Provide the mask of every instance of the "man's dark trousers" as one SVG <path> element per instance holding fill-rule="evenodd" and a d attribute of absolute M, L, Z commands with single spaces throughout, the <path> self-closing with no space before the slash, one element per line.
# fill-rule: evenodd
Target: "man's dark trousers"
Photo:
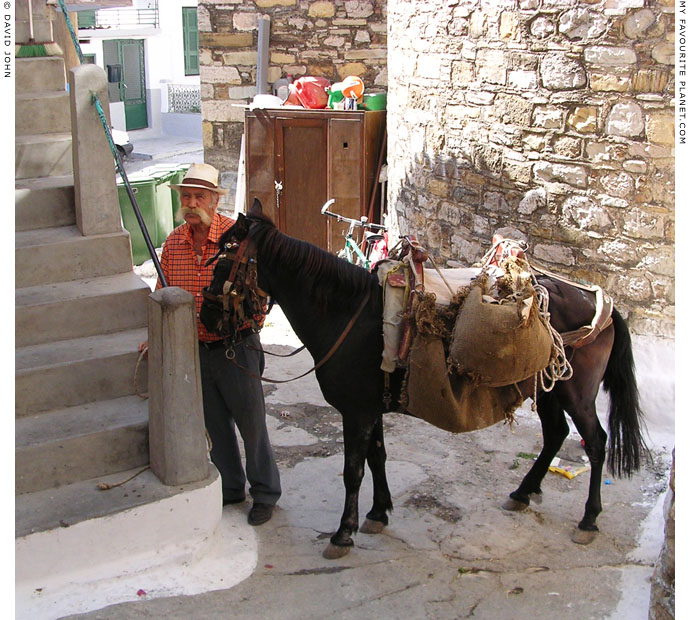
<path fill-rule="evenodd" d="M 227 358 L 225 346 L 217 346 L 209 349 L 200 343 L 199 352 L 205 423 L 212 442 L 211 459 L 221 476 L 224 500 L 236 500 L 244 497 L 245 481 L 249 481 L 251 497 L 257 502 L 274 505 L 281 495 L 280 477 L 268 436 L 264 398 L 261 380 L 242 371 L 238 365 L 257 375 L 261 375 L 264 368 L 264 357 L 258 334 L 252 334 L 234 346 L 235 363 Z M 246 462 L 246 478 L 235 430 L 235 425 L 239 431 L 244 443 Z"/>

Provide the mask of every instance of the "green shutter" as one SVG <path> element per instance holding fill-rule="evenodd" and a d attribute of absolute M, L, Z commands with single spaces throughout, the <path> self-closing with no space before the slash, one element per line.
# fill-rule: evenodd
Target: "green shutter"
<path fill-rule="evenodd" d="M 185 68 L 185 75 L 199 75 L 199 43 L 197 19 L 197 11 L 196 7 L 182 7 L 183 25 L 184 58 Z"/>
<path fill-rule="evenodd" d="M 77 12 L 78 29 L 95 28 L 96 24 L 96 10 L 86 10 Z"/>

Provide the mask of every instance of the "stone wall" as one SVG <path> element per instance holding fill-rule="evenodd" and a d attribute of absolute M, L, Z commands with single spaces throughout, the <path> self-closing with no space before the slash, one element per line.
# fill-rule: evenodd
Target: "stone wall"
<path fill-rule="evenodd" d="M 649 620 L 674 620 L 675 616 L 675 450 L 674 450 L 669 489 L 664 507 L 665 524 L 664 535 L 664 543 L 655 567 L 651 586 L 650 599 Z"/>
<path fill-rule="evenodd" d="M 256 93 L 257 50 L 258 36 L 257 25 L 259 16 L 268 16 L 271 20 L 268 75 L 269 84 L 290 74 L 295 79 L 306 75 L 323 76 L 335 83 L 348 75 L 360 75 L 369 91 L 386 89 L 387 26 L 385 0 L 200 0 L 198 4 L 201 91 L 205 161 L 218 167 L 223 172 L 223 186 L 233 187 L 243 130 L 244 109 L 240 106 L 248 104 Z"/>
<path fill-rule="evenodd" d="M 635 332 L 671 336 L 674 331 L 674 0 L 391 0 L 388 4 L 389 51 L 388 140 L 390 223 L 418 236 L 443 262 L 470 264 L 487 250 L 494 231 L 529 240 L 531 256 L 546 268 L 606 287 Z"/>

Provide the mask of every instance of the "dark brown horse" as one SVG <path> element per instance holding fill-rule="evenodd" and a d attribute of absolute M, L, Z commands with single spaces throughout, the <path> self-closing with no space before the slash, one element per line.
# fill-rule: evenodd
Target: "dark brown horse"
<path fill-rule="evenodd" d="M 258 269 L 258 286 L 279 304 L 296 334 L 317 362 L 325 357 L 356 314 L 357 318 L 350 332 L 327 362 L 315 371 L 324 398 L 341 413 L 343 420 L 345 505 L 340 524 L 323 555 L 330 558 L 343 556 L 353 545 L 352 534 L 359 530 L 358 497 L 366 460 L 373 476 L 373 503 L 361 531 L 378 532 L 387 524 L 392 504 L 386 477 L 382 413 L 398 410 L 403 369 L 391 375 L 390 388 L 393 397 L 389 407 L 384 406 L 384 373 L 380 370 L 382 347 L 382 294 L 376 275 L 350 264 L 314 246 L 281 233 L 263 213 L 257 199 L 247 217 L 240 215 L 236 224 L 224 234 L 221 244 L 248 240 L 255 250 Z M 630 476 L 639 466 L 644 447 L 641 430 L 641 419 L 629 331 L 620 314 L 614 308 L 613 323 L 591 343 L 575 350 L 565 348 L 573 370 L 572 379 L 559 382 L 551 392 L 537 394 L 537 411 L 543 427 L 544 446 L 537 460 L 503 507 L 512 511 L 527 508 L 532 494 L 541 494 L 541 485 L 550 464 L 570 431 L 564 414 L 568 412 L 584 442 L 591 465 L 589 496 L 574 538 L 575 542 L 589 542 L 597 531 L 596 520 L 601 510 L 600 486 L 606 451 L 607 435 L 596 416 L 595 401 L 602 380 L 610 396 L 609 429 L 609 466 L 613 474 Z M 560 332 L 574 330 L 589 323 L 595 313 L 594 295 L 547 277 L 538 278 L 549 291 L 551 323 Z M 208 330 L 223 333 L 222 307 L 213 301 L 213 297 L 221 294 L 231 269 L 231 261 L 221 255 L 200 316 Z M 226 341 L 231 342 L 233 334 L 225 333 Z"/>

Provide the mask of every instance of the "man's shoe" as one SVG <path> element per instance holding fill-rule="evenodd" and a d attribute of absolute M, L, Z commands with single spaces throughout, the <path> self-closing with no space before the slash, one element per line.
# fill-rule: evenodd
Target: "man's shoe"
<path fill-rule="evenodd" d="M 243 494 L 243 496 L 235 498 L 223 498 L 223 506 L 225 506 L 231 504 L 236 504 L 241 503 L 245 501 L 245 497 Z"/>
<path fill-rule="evenodd" d="M 252 507 L 248 515 L 248 524 L 255 526 L 265 523 L 271 519 L 274 506 L 269 504 L 255 502 Z"/>

